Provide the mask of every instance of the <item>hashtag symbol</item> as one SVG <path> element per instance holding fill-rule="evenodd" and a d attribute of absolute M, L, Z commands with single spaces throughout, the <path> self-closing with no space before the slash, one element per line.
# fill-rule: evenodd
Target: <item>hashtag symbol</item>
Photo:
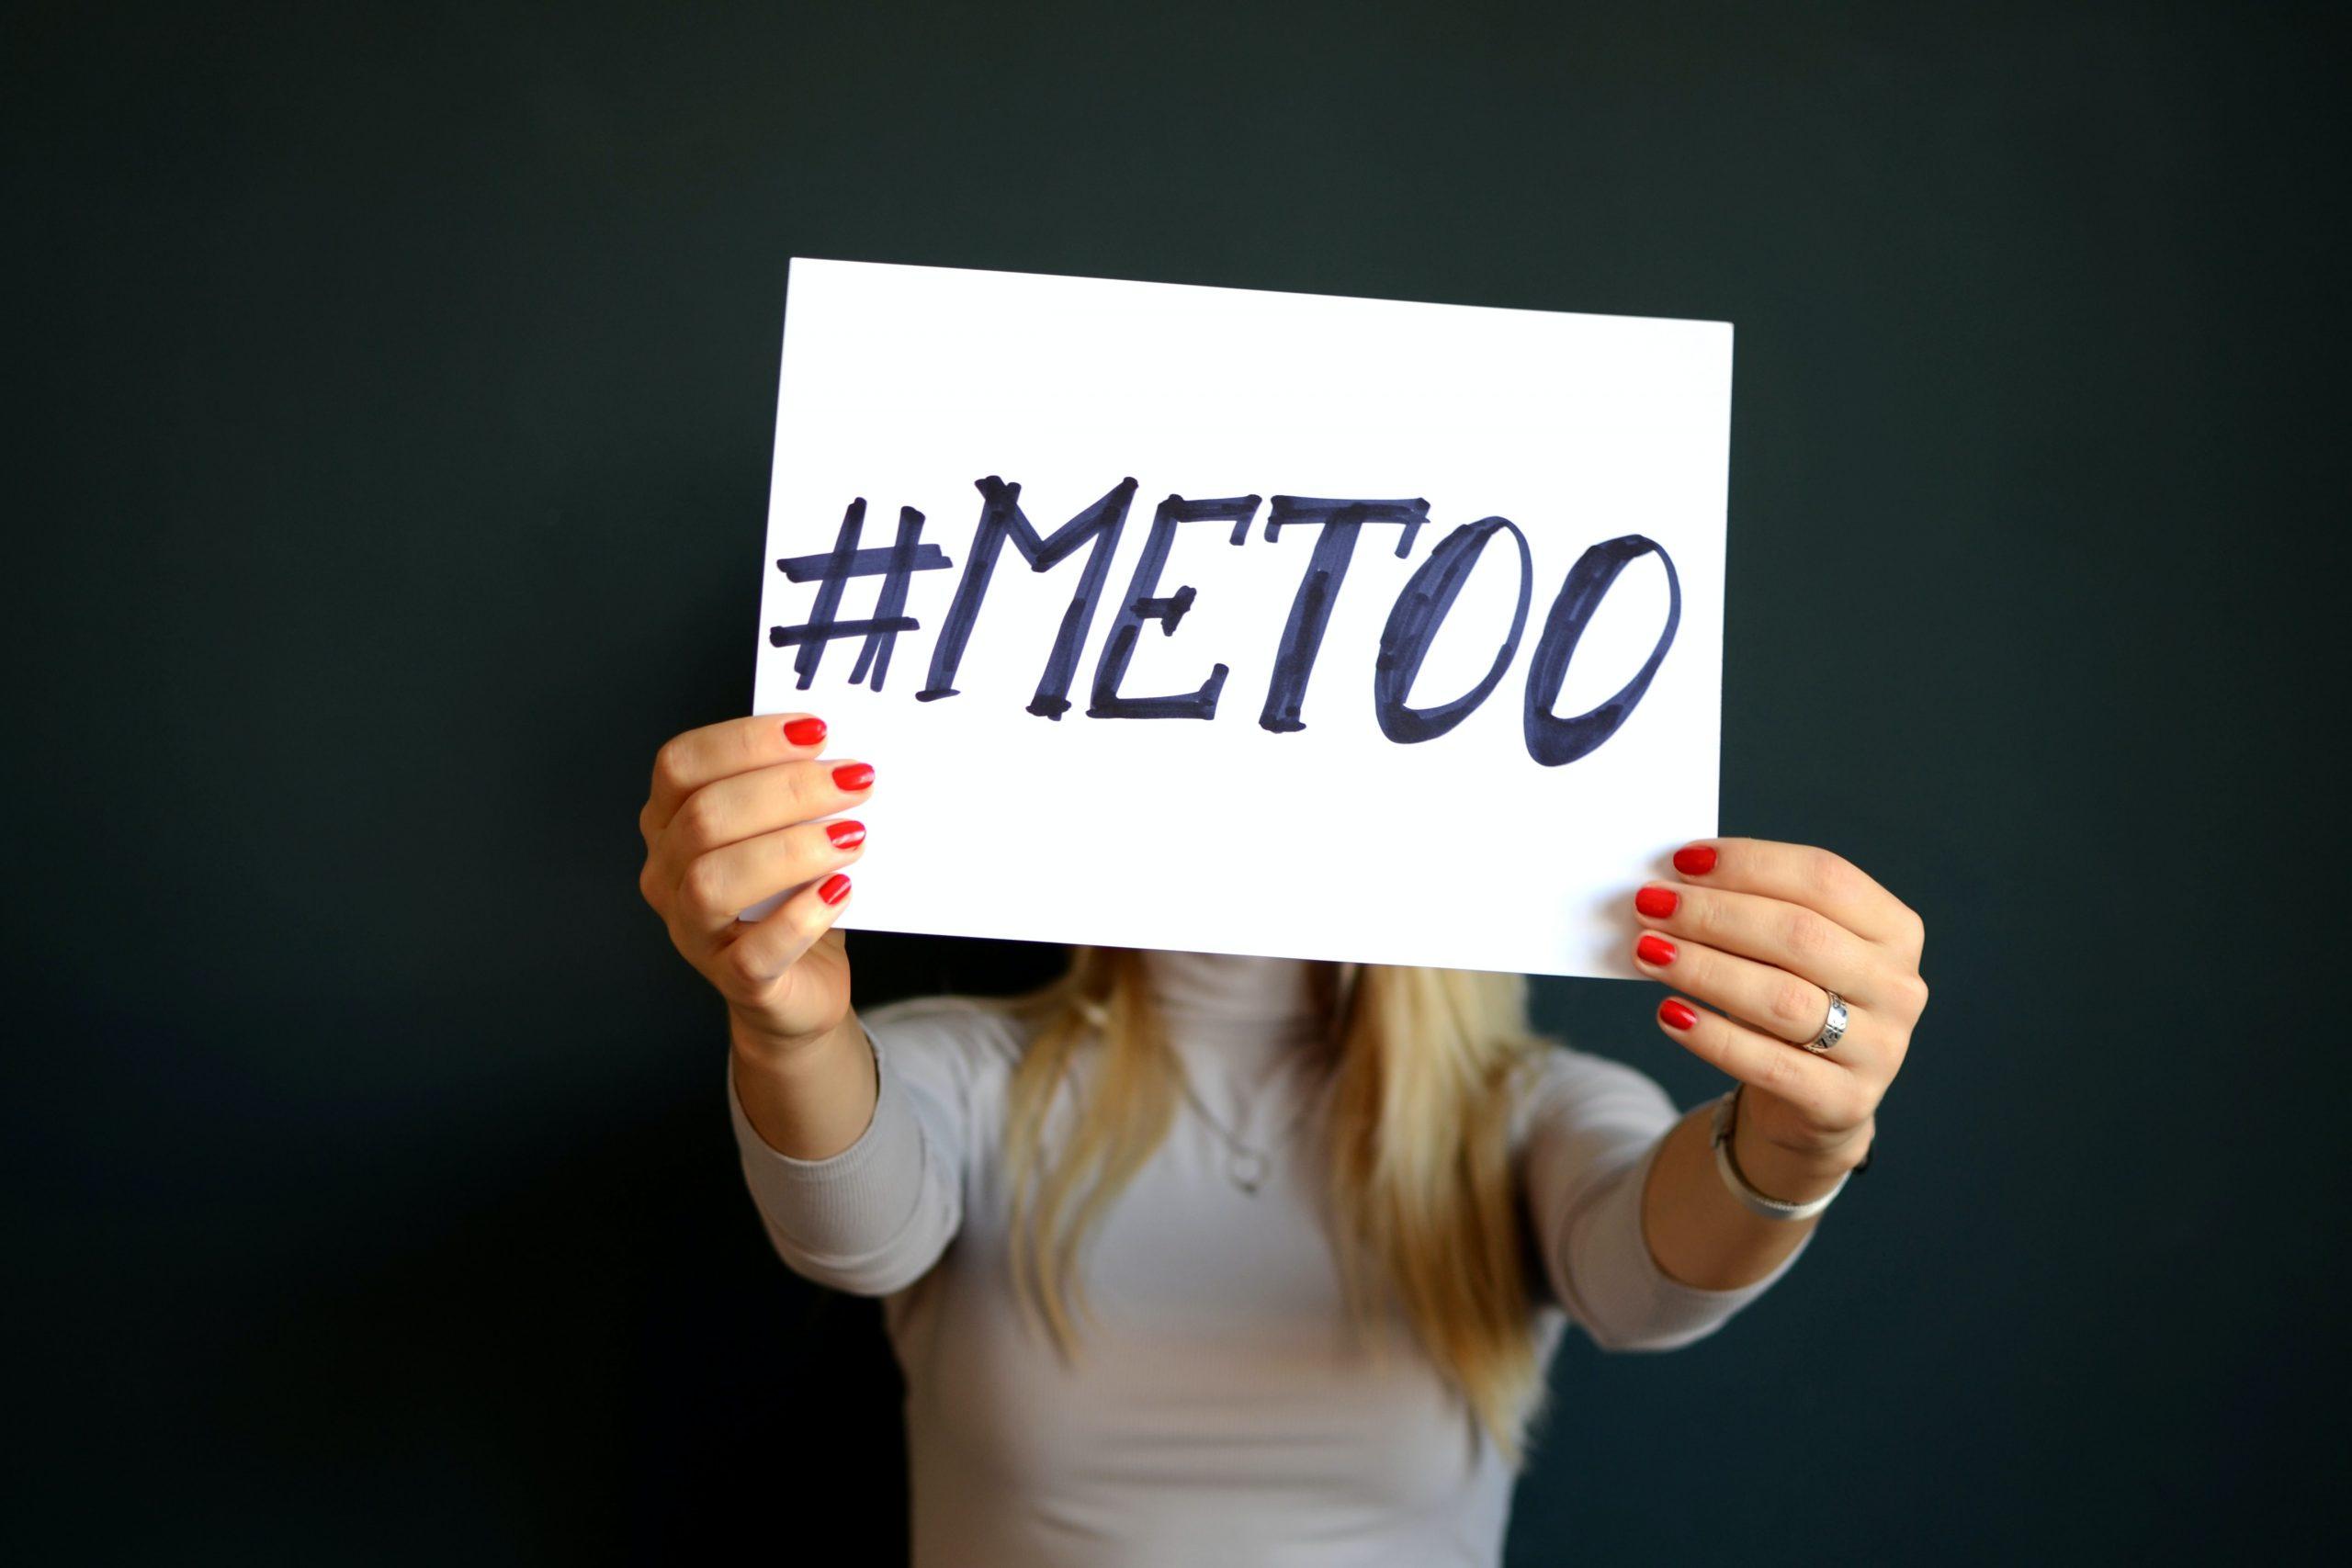
<path fill-rule="evenodd" d="M 850 678 L 851 685 L 865 682 L 871 669 L 871 690 L 880 692 L 898 633 L 917 629 L 920 622 L 903 613 L 909 581 L 915 570 L 944 570 L 952 564 L 937 546 L 920 543 L 924 515 L 911 507 L 901 507 L 896 541 L 887 548 L 858 548 L 866 502 L 860 496 L 849 504 L 832 548 L 825 553 L 779 558 L 776 563 L 789 582 L 820 584 L 808 620 L 798 626 L 771 626 L 768 637 L 773 647 L 799 646 L 794 660 L 797 690 L 810 687 L 826 643 L 853 636 L 865 638 Z M 844 621 L 837 618 L 844 584 L 852 577 L 882 576 L 875 614 L 871 619 Z"/>

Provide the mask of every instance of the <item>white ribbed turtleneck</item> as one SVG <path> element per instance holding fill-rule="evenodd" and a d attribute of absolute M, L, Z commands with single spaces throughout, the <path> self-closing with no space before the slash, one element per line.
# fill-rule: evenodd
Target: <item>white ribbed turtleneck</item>
<path fill-rule="evenodd" d="M 1151 950 L 1140 953 L 1150 990 L 1171 1021 L 1261 1029 L 1269 1025 L 1283 1028 L 1319 1028 L 1319 1006 L 1314 995 L 1309 963 L 1300 959 L 1218 953 Z"/>
<path fill-rule="evenodd" d="M 1300 1099 L 1322 1084 L 1328 1023 L 1308 962 L 1297 959 L 1185 952 L 1147 951 L 1143 955 L 1147 985 L 1197 1102 L 1187 1108 L 1247 1147 L 1272 1153 L 1307 1109 Z"/>
<path fill-rule="evenodd" d="M 1462 1399 L 1395 1317 L 1377 1358 L 1349 1331 L 1315 1135 L 1328 1064 L 1309 963 L 1196 953 L 1149 953 L 1147 974 L 1187 1079 L 1201 1101 L 1265 1153 L 1261 1168 L 1188 1104 L 1101 1219 L 1079 1257 L 1088 1321 L 1081 1355 L 1067 1359 L 1023 1309 L 1013 1288 L 1012 1196 L 1003 1145 L 1012 1084 L 1030 1040 L 1030 1016 L 977 997 L 933 997 L 860 1010 L 878 1074 L 873 1121 L 852 1146 L 822 1161 L 797 1161 L 763 1145 L 727 1085 L 745 1178 L 780 1257 L 806 1278 L 885 1300 L 885 1321 L 906 1378 L 913 1568 L 1182 1568 L 1231 1562 L 1277 1568 L 1497 1568 L 1513 1478 Z M 1547 1361 L 1569 1314 L 1609 1347 L 1668 1349 L 1711 1333 L 1786 1272 L 1812 1235 L 1766 1280 L 1733 1292 L 1702 1292 L 1665 1277 L 1644 1242 L 1641 1198 L 1650 1160 L 1679 1114 L 1658 1084 L 1627 1065 L 1564 1048 L 1538 1062 L 1514 1115 L 1513 1164 L 1536 1274 L 1527 1283 L 1539 1358 Z"/>

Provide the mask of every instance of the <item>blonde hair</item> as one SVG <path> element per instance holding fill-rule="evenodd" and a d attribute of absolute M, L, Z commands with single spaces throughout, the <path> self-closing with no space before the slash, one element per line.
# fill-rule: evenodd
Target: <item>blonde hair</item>
<path fill-rule="evenodd" d="M 1325 1043 L 1331 1072 L 1328 1179 L 1337 1258 L 1351 1321 L 1361 1336 L 1384 1293 L 1400 1306 L 1420 1346 L 1459 1392 L 1515 1471 L 1524 1462 L 1523 1440 L 1544 1404 L 1509 1145 L 1513 1078 L 1547 1043 L 1527 1029 L 1523 976 L 1470 971 L 1315 963 L 1309 968 L 1330 1025 Z M 1010 1086 L 1005 1143 L 1014 1290 L 1034 1322 L 1040 1316 L 1066 1358 L 1078 1353 L 1073 1308 L 1090 1317 L 1075 1262 L 1089 1232 L 1167 1136 L 1182 1089 L 1136 950 L 1078 947 L 1068 975 L 1008 1004 L 1036 1024 Z M 1100 1062 L 1052 1158 L 1044 1134 L 1058 1091 L 1090 1030 L 1099 1031 Z"/>

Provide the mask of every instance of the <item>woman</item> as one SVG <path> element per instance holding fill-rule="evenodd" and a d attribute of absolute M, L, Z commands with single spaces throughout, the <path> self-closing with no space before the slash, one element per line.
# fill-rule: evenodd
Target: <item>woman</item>
<path fill-rule="evenodd" d="M 1918 917 L 1851 865 L 1819 850 L 1733 838 L 1686 846 L 1670 878 L 1628 893 L 1635 964 L 1681 991 L 1657 1011 L 1666 1036 L 1740 1080 L 1736 1095 L 1680 1115 L 1656 1081 L 1628 1066 L 1530 1036 L 1519 976 L 1082 948 L 1065 979 L 1024 998 L 925 998 L 854 1012 L 839 915 L 865 829 L 844 817 L 876 787 L 871 766 L 826 759 L 820 718 L 779 714 L 694 729 L 662 747 L 640 823 L 648 851 L 640 886 L 683 953 L 728 999 L 732 1043 L 728 1094 L 747 1182 L 778 1254 L 809 1280 L 881 1298 L 906 1381 L 916 1568 L 1082 1563 L 1494 1564 L 1550 1357 L 1570 1320 L 1609 1349 L 1671 1349 L 1711 1333 L 1787 1271 L 1874 1136 L 1874 1114 L 1924 1005 Z M 785 889 L 798 889 L 756 923 L 735 915 Z"/>

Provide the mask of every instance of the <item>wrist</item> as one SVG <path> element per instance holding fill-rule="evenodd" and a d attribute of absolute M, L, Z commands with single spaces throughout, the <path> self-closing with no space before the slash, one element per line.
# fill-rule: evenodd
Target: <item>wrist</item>
<path fill-rule="evenodd" d="M 878 1056 L 869 1050 L 863 1027 L 853 1013 L 824 1033 L 779 1052 L 773 1038 L 747 1030 L 732 1042 L 729 1071 L 732 1092 L 752 1129 L 769 1150 L 795 1160 L 827 1160 L 855 1144 L 876 1113 L 882 1085 Z"/>
<path fill-rule="evenodd" d="M 862 1042 L 862 1028 L 852 1010 L 826 1030 L 808 1034 L 784 1034 L 763 1027 L 729 1007 L 729 1024 L 731 1053 L 740 1065 L 751 1070 L 791 1076 L 800 1066 L 829 1055 L 828 1047 L 845 1038 Z"/>
<path fill-rule="evenodd" d="M 1735 1165 L 1750 1184 L 1764 1195 L 1788 1202 L 1804 1203 L 1830 1192 L 1866 1158 L 1874 1132 L 1874 1119 L 1844 1142 L 1826 1149 L 1798 1150 L 1773 1142 L 1749 1130 L 1743 1118 L 1732 1130 L 1730 1147 Z"/>

